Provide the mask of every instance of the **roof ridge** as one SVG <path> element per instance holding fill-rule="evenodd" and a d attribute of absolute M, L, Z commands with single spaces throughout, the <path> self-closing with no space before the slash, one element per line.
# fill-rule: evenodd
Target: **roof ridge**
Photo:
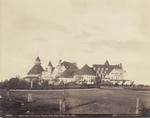
<path fill-rule="evenodd" d="M 95 71 L 92 69 L 86 64 L 82 67 L 82 68 L 77 71 L 78 72 L 74 74 L 81 75 L 96 75 Z"/>

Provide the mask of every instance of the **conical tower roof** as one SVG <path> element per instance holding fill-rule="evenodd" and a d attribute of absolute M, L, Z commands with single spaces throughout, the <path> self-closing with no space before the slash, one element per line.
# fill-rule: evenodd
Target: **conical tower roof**
<path fill-rule="evenodd" d="M 41 61 L 39 57 L 37 57 L 35 61 L 35 64 L 30 70 L 27 74 L 42 74 L 43 68 L 41 65 Z"/>
<path fill-rule="evenodd" d="M 84 66 L 75 73 L 75 75 L 94 75 L 95 77 L 96 74 L 94 70 L 90 68 L 86 63 Z"/>
<path fill-rule="evenodd" d="M 51 62 L 52 61 L 49 61 L 48 66 L 52 67 L 53 69 L 53 66 Z"/>
<path fill-rule="evenodd" d="M 41 61 L 39 57 L 38 58 L 37 56 L 36 61 Z"/>
<path fill-rule="evenodd" d="M 109 63 L 108 60 L 106 60 L 104 65 L 107 65 L 108 67 Z"/>

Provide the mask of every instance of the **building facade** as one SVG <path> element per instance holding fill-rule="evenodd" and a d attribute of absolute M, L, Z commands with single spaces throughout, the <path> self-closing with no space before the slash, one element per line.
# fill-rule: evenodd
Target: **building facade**
<path fill-rule="evenodd" d="M 53 73 L 53 78 L 59 77 L 65 70 L 70 69 L 78 69 L 78 68 L 75 62 L 73 63 L 65 61 L 63 63 L 62 60 L 59 60 L 59 64 L 54 68 Z"/>
<path fill-rule="evenodd" d="M 74 78 L 74 74 L 77 70 L 78 72 L 78 69 L 67 69 L 62 73 L 61 74 L 59 78 L 60 82 L 60 83 L 64 83 L 64 84 L 72 82 L 76 82 L 76 79 Z"/>
<path fill-rule="evenodd" d="M 119 84 L 123 84 L 125 81 L 129 81 L 127 77 L 127 73 L 126 72 L 123 68 L 121 63 L 116 65 L 110 65 L 107 59 L 106 61 L 103 65 L 97 64 L 93 64 L 93 69 L 100 78 L 101 78 L 102 82 L 111 82 L 113 84 L 117 84 L 115 83 Z"/>
<path fill-rule="evenodd" d="M 35 79 L 39 79 L 41 83 L 44 81 L 48 81 L 49 84 L 58 84 L 62 83 L 66 84 L 67 83 L 74 82 L 77 84 L 85 84 L 83 83 L 89 84 L 93 84 L 97 82 L 106 82 L 114 84 L 119 84 L 128 83 L 131 81 L 129 80 L 128 80 L 126 71 L 123 68 L 121 63 L 116 65 L 110 65 L 107 59 L 104 64 L 93 64 L 93 66 L 92 68 L 90 67 L 86 64 L 80 69 L 79 70 L 76 64 L 77 63 L 66 62 L 68 61 L 63 61 L 59 60 L 59 64 L 55 67 L 54 68 L 50 60 L 45 70 L 43 68 L 41 65 L 41 61 L 39 57 L 37 57 L 35 61 L 35 62 L 34 66 L 30 69 L 25 78 L 30 80 Z"/>
<path fill-rule="evenodd" d="M 77 82 L 77 84 L 84 84 L 82 83 L 90 84 L 94 84 L 96 80 L 94 79 L 96 79 L 96 75 L 95 71 L 86 64 L 83 66 L 83 67 L 74 73 L 74 77 Z"/>

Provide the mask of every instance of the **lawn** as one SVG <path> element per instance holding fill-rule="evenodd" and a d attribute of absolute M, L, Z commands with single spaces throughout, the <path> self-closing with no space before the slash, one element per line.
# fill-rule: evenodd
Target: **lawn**
<path fill-rule="evenodd" d="M 140 101 L 140 105 L 142 104 L 147 107 L 150 107 L 150 91 L 137 91 L 121 89 L 65 89 L 67 90 L 40 91 L 32 91 L 33 97 L 34 102 L 30 104 L 30 108 L 33 109 L 37 112 L 44 113 L 59 113 L 59 99 L 62 95 L 66 96 L 66 112 L 64 113 L 71 114 L 135 114 L 136 98 L 139 97 Z M 27 97 L 27 91 L 11 91 L 9 96 L 20 97 Z M 2 91 L 0 93 L 2 95 L 6 94 Z"/>

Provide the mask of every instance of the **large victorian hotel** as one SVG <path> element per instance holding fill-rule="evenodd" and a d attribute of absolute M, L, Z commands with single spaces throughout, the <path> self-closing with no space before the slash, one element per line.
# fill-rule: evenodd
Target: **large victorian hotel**
<path fill-rule="evenodd" d="M 119 84 L 123 85 L 128 84 L 129 86 L 132 82 L 129 80 L 128 80 L 126 71 L 123 68 L 121 63 L 116 65 L 110 65 L 107 59 L 104 64 L 93 64 L 92 68 L 91 66 L 90 68 L 86 63 L 80 70 L 77 66 L 76 62 L 70 63 L 72 62 L 63 61 L 63 63 L 60 59 L 58 65 L 55 67 L 54 68 L 50 60 L 45 70 L 41 65 L 41 61 L 39 57 L 37 57 L 34 65 L 31 69 L 27 74 L 26 79 L 30 80 L 34 79 L 38 79 L 42 81 L 48 81 L 49 84 L 57 84 L 57 85 L 63 82 L 65 85 L 65 83 L 74 82 L 77 84 L 82 84 L 84 83 L 89 84 L 93 84 L 95 83 L 97 78 L 101 80 L 101 82 L 110 82 L 114 84 Z"/>

